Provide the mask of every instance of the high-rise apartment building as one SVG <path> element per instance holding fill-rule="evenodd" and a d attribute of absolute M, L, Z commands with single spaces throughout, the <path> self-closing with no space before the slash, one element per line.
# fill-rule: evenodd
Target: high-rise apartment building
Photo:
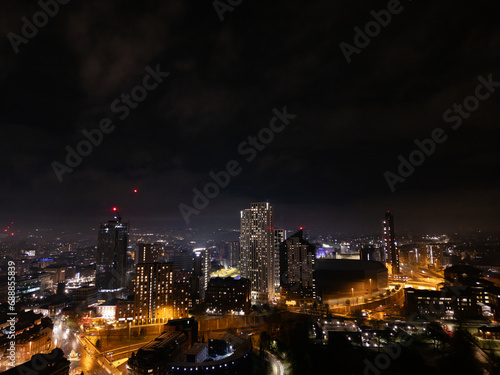
<path fill-rule="evenodd" d="M 110 220 L 106 223 L 101 223 L 98 233 L 98 240 L 96 256 L 96 286 L 100 295 L 106 299 L 113 295 L 119 296 L 125 291 L 127 284 L 127 256 L 128 234 L 128 224 L 122 222 L 120 216 L 114 216 L 113 220 Z"/>
<path fill-rule="evenodd" d="M 173 263 L 138 263 L 136 266 L 136 274 L 134 288 L 135 293 L 134 304 L 134 318 L 135 322 L 143 324 L 149 324 L 165 322 L 169 319 L 175 318 L 176 316 L 173 306 L 173 293 L 174 267 Z"/>
<path fill-rule="evenodd" d="M 274 266 L 275 270 L 274 274 L 274 278 L 275 294 L 279 296 L 280 290 L 280 260 L 279 262 L 280 256 L 280 244 L 285 241 L 286 237 L 286 230 L 282 229 L 274 229 Z"/>
<path fill-rule="evenodd" d="M 387 267 L 390 271 L 391 274 L 400 274 L 399 256 L 399 252 L 397 246 L 394 229 L 394 219 L 392 214 L 388 210 L 385 214 L 383 222 L 383 240 L 385 255 L 385 262 L 387 263 Z"/>
<path fill-rule="evenodd" d="M 303 237 L 303 231 L 301 229 L 280 244 L 280 277 L 281 291 L 285 298 L 290 299 L 303 299 L 312 300 L 316 298 L 316 291 L 314 275 L 314 268 L 316 251 L 316 247 L 308 242 Z"/>
<path fill-rule="evenodd" d="M 207 288 L 210 277 L 210 260 L 211 260 L 209 248 L 195 248 L 192 252 L 193 260 L 193 264 L 192 275 L 190 279 L 191 291 L 191 296 L 192 304 L 195 305 L 200 304 L 204 300 L 205 296 L 205 292 Z"/>
<path fill-rule="evenodd" d="M 240 242 L 238 241 L 234 241 L 230 243 L 230 262 L 229 262 L 231 267 L 238 267 L 240 263 Z"/>
<path fill-rule="evenodd" d="M 275 285 L 274 278 L 275 274 L 274 259 L 275 246 L 274 241 L 273 214 L 273 207 L 267 202 L 251 203 L 251 208 L 241 211 L 240 253 L 241 252 L 240 270 L 243 278 L 249 278 L 251 285 L 251 292 L 252 300 L 262 301 L 266 301 L 275 297 Z"/>

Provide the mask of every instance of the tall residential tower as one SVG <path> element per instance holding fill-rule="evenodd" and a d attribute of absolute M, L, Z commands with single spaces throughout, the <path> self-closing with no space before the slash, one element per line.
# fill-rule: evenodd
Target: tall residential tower
<path fill-rule="evenodd" d="M 392 214 L 388 210 L 385 214 L 383 222 L 383 242 L 385 254 L 385 260 L 387 264 L 387 268 L 389 269 L 391 274 L 400 274 L 399 256 L 399 252 L 397 246 L 394 230 L 394 219 Z"/>
<path fill-rule="evenodd" d="M 250 279 L 251 285 L 251 294 L 252 300 L 261 301 L 266 301 L 275 297 L 275 250 L 273 220 L 273 206 L 267 202 L 251 203 L 251 208 L 241 211 L 240 249 L 241 253 L 240 269 L 242 277 Z"/>
<path fill-rule="evenodd" d="M 316 291 L 314 275 L 314 267 L 315 263 L 316 247 L 303 238 L 303 229 L 289 237 L 279 245 L 280 277 L 281 293 L 287 299 L 298 299 L 314 301 L 316 297 Z"/>

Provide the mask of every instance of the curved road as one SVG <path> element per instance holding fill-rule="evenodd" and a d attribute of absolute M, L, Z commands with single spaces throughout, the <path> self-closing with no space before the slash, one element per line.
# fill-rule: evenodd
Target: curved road
<path fill-rule="evenodd" d="M 285 375 L 285 370 L 284 366 L 280 360 L 275 356 L 266 350 L 265 353 L 269 363 L 271 364 L 272 370 L 272 374 L 275 375 Z"/>

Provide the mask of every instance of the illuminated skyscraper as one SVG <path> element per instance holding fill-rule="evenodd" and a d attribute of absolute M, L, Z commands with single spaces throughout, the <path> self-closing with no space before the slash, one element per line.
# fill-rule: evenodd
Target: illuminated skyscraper
<path fill-rule="evenodd" d="M 273 206 L 266 202 L 251 203 L 251 208 L 241 211 L 240 249 L 241 253 L 240 269 L 242 277 L 250 279 L 251 285 L 251 292 L 252 300 L 265 301 L 274 298 L 275 294 L 275 281 L 274 283 L 275 271 L 274 263 L 275 255 L 275 250 L 273 220 Z"/>
<path fill-rule="evenodd" d="M 101 223 L 98 234 L 98 240 L 96 256 L 96 286 L 100 295 L 103 299 L 107 299 L 112 296 L 119 296 L 124 293 L 127 285 L 126 275 L 127 267 L 128 223 L 122 223 L 120 216 L 114 216 L 114 220 L 110 220 L 106 223 Z"/>
<path fill-rule="evenodd" d="M 191 291 L 191 297 L 193 305 L 197 305 L 203 301 L 205 297 L 205 292 L 208 286 L 208 283 L 210 279 L 210 263 L 211 259 L 210 254 L 210 248 L 196 248 L 192 250 L 193 262 L 193 266 L 192 275 L 190 279 Z"/>
<path fill-rule="evenodd" d="M 392 214 L 388 210 L 385 214 L 383 222 L 383 240 L 385 255 L 385 260 L 387 264 L 387 268 L 389 269 L 391 274 L 400 274 L 399 253 L 395 237 L 394 228 L 394 219 Z"/>

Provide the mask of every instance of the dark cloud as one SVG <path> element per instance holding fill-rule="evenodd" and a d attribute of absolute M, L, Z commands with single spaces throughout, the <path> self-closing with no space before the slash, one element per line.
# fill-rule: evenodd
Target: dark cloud
<path fill-rule="evenodd" d="M 20 33 L 23 16 L 31 17 L 39 8 L 35 1 L 3 1 L 1 7 L 0 116 L 2 131 L 0 138 L 0 221 L 14 217 L 24 222 L 89 225 L 105 218 L 108 207 L 118 204 L 133 222 L 185 226 L 177 206 L 191 203 L 193 188 L 201 189 L 210 179 L 208 172 L 222 170 L 232 158 L 241 162 L 242 173 L 192 221 L 191 225 L 238 225 L 238 212 L 252 201 L 269 199 L 275 204 L 277 221 L 282 225 L 315 227 L 336 232 L 378 232 L 381 212 L 392 209 L 404 229 L 436 231 L 477 228 L 498 229 L 498 107 L 499 93 L 494 94 L 455 132 L 443 120 L 443 112 L 475 91 L 478 76 L 492 75 L 500 82 L 498 42 L 500 35 L 494 2 L 478 1 L 462 5 L 449 1 L 433 3 L 403 2 L 404 10 L 348 64 L 338 44 L 353 41 L 355 25 L 362 28 L 371 18 L 370 11 L 384 9 L 388 2 L 314 1 L 243 2 L 221 22 L 210 2 L 163 1 L 98 1 L 70 2 L 15 55 L 7 37 L 8 32 Z M 398 167 L 397 155 L 407 156 L 416 147 L 413 140 L 429 137 L 435 127 L 444 127 L 449 138 L 392 194 L 382 174 Z M 96 128 L 103 117 L 111 117 L 117 128 L 59 184 L 50 163 L 64 160 L 66 146 L 74 147 L 83 139 L 82 130 Z M 110 110 L 111 103 L 143 81 L 146 66 L 158 65 L 171 75 L 122 121 Z M 239 144 L 269 125 L 273 109 L 286 107 L 298 116 L 249 164 L 237 150 Z M 138 186 L 141 194 L 130 194 Z"/>

